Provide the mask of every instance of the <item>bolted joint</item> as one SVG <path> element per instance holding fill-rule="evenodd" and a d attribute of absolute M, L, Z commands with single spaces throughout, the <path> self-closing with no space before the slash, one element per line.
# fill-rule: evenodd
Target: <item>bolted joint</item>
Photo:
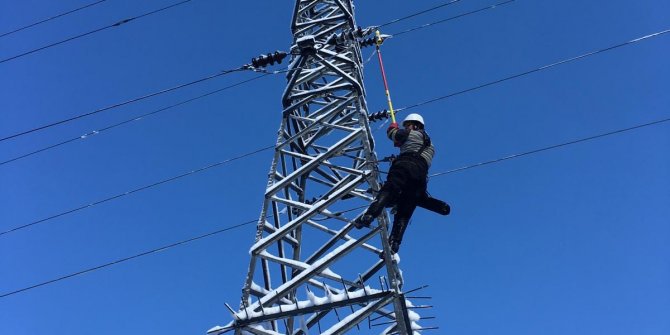
<path fill-rule="evenodd" d="M 368 115 L 368 118 L 369 122 L 373 122 L 378 121 L 384 119 L 388 119 L 390 116 L 390 112 L 385 109 L 382 111 L 375 112 L 373 113 Z"/>
<path fill-rule="evenodd" d="M 293 54 L 312 55 L 316 53 L 317 49 L 323 45 L 317 43 L 314 35 L 307 35 L 297 39 L 294 44 L 291 48 L 291 53 Z"/>
<path fill-rule="evenodd" d="M 255 68 L 260 68 L 265 67 L 269 64 L 270 65 L 274 65 L 276 61 L 279 65 L 283 59 L 287 57 L 287 53 L 283 51 L 276 51 L 273 53 L 269 53 L 265 55 L 261 55 L 252 59 L 252 66 Z"/>

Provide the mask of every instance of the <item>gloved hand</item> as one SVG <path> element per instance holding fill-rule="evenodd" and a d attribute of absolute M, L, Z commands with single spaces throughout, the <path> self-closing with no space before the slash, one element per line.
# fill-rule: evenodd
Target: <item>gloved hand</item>
<path fill-rule="evenodd" d="M 387 133 L 391 131 L 393 129 L 398 129 L 399 127 L 397 123 L 398 122 L 394 122 L 390 124 L 387 130 Z"/>

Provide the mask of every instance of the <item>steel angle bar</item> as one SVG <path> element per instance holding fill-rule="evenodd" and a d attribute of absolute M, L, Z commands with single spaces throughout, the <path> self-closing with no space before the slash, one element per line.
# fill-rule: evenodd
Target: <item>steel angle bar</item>
<path fill-rule="evenodd" d="M 317 110 L 312 112 L 312 115 L 320 115 L 330 113 L 332 109 L 340 109 L 345 106 L 346 108 L 344 99 L 335 99 L 334 100 L 326 103 L 321 104 L 322 107 Z M 290 112 L 295 109 L 301 106 L 301 105 L 294 104 L 283 110 L 282 114 L 286 116 L 291 116 Z M 356 97 L 346 97 L 345 99 L 352 100 Z M 351 101 L 347 101 L 346 103 L 352 102 Z M 308 100 L 308 102 L 314 102 L 309 100 Z"/>
<path fill-rule="evenodd" d="M 248 325 L 275 320 L 297 315 L 314 313 L 322 311 L 330 311 L 339 308 L 373 302 L 378 303 L 381 301 L 387 301 L 386 304 L 393 298 L 392 292 L 382 292 L 359 297 L 346 299 L 339 301 L 333 302 L 301 308 L 299 310 L 293 310 L 270 314 L 246 320 L 240 320 L 238 325 L 243 327 Z M 369 304 L 370 307 L 375 304 Z M 300 312 L 299 314 L 295 312 Z"/>
<path fill-rule="evenodd" d="M 304 193 L 304 191 L 301 187 L 297 185 L 293 182 L 289 183 L 284 187 L 287 187 L 291 189 L 297 193 Z M 281 173 L 277 171 L 275 171 L 274 176 L 274 180 L 277 181 L 285 180 L 286 176 Z"/>
<path fill-rule="evenodd" d="M 272 202 L 272 208 L 274 223 L 274 225 L 277 229 L 281 227 L 281 217 L 279 207 L 276 202 Z M 277 240 L 277 244 L 279 256 L 283 258 L 285 257 L 285 246 L 282 240 Z M 280 273 L 282 278 L 282 282 L 286 282 L 288 280 L 287 277 L 288 275 L 286 271 L 287 270 L 285 266 L 281 265 Z M 300 245 L 294 246 L 292 247 L 295 249 L 300 247 Z M 293 236 L 287 235 L 291 237 Z M 288 207 L 287 210 L 288 212 Z"/>
<path fill-rule="evenodd" d="M 306 90 L 300 89 L 301 86 L 306 85 L 313 83 L 317 80 L 322 79 L 324 74 L 327 70 L 327 66 L 316 63 L 313 64 L 319 66 L 317 67 L 305 69 L 301 69 L 301 71 L 296 73 L 295 81 L 291 91 L 288 92 L 308 92 L 311 90 Z M 292 98 L 296 98 L 294 95 Z"/>
<path fill-rule="evenodd" d="M 300 202 L 284 198 L 279 198 L 273 195 L 272 200 L 273 201 L 284 204 L 291 207 L 295 207 L 300 210 L 309 210 L 313 205 Z M 320 214 L 326 217 L 343 221 L 349 221 L 342 219 L 338 213 L 332 212 L 325 209 L 318 214 Z M 310 220 L 304 221 L 309 222 Z M 277 230 L 273 230 L 273 232 Z"/>
<path fill-rule="evenodd" d="M 380 228 L 378 227 L 369 232 L 358 240 L 353 240 L 349 241 L 335 249 L 331 254 L 332 256 L 324 259 L 320 259 L 313 264 L 310 268 L 294 277 L 288 282 L 283 284 L 274 290 L 275 293 L 271 295 L 263 297 L 249 307 L 252 311 L 262 306 L 274 304 L 279 299 L 305 282 L 309 280 L 311 276 L 322 271 L 333 263 L 349 253 L 372 237 L 377 234 Z"/>
<path fill-rule="evenodd" d="M 341 11 L 345 13 L 345 18 L 349 18 L 353 18 L 353 13 L 350 8 L 349 8 L 343 4 L 341 0 L 335 0 L 335 3 Z M 354 24 L 353 20 L 350 19 L 348 23 L 352 26 L 354 26 Z"/>
<path fill-rule="evenodd" d="M 273 224 L 266 220 L 264 225 L 263 226 L 263 230 L 268 233 L 271 234 L 281 229 L 281 227 L 277 227 L 273 225 Z M 298 240 L 291 236 L 287 235 L 283 237 L 283 240 L 288 243 L 293 245 L 297 245 L 299 244 Z"/>
<path fill-rule="evenodd" d="M 345 80 L 341 79 L 337 79 L 330 83 L 324 86 L 301 92 L 297 92 L 291 95 L 294 98 L 300 98 L 306 96 L 311 96 L 312 98 L 315 96 L 324 96 L 332 92 L 335 92 L 351 88 L 352 87 L 351 83 L 339 83 Z"/>
<path fill-rule="evenodd" d="M 352 190 L 349 194 L 364 200 L 368 201 L 372 201 L 373 197 L 366 195 L 366 190 Z M 320 179 L 311 175 L 308 178 L 308 179 L 317 183 L 330 187 L 332 187 L 333 183 L 333 182 L 328 181 Z M 318 172 L 316 172 L 322 175 L 324 175 Z"/>
<path fill-rule="evenodd" d="M 336 30 L 340 29 L 346 24 L 342 23 L 338 23 L 320 31 L 316 34 L 314 36 L 324 43 L 327 39 L 327 35 L 328 36 L 332 35 L 332 32 Z M 340 18 L 344 18 L 343 14 Z"/>
<path fill-rule="evenodd" d="M 310 131 L 314 128 L 321 124 L 321 121 L 337 114 L 347 107 L 347 104 L 351 103 L 354 99 L 354 97 L 350 97 L 343 101 L 334 101 L 328 105 L 316 111 L 311 114 L 312 116 L 316 115 L 316 118 L 312 119 L 311 118 L 312 124 L 309 125 L 285 140 L 282 144 L 278 145 L 278 147 L 282 147 L 286 145 L 286 143 L 293 142 L 295 139 L 300 138 Z M 298 118 L 298 116 L 293 115 L 289 115 L 290 118 Z M 301 117 L 301 119 L 306 120 L 310 120 L 310 119 Z"/>
<path fill-rule="evenodd" d="M 365 319 L 375 311 L 380 308 L 390 303 L 394 299 L 394 295 L 390 292 L 385 292 L 387 293 L 385 297 L 367 306 L 360 309 L 353 314 L 336 324 L 321 335 L 338 335 L 343 334 Z"/>
<path fill-rule="evenodd" d="M 334 235 L 325 243 L 317 250 L 310 256 L 306 260 L 307 263 L 311 263 L 320 258 L 321 257 L 340 240 L 345 240 L 349 241 L 353 238 L 347 239 L 344 237 L 349 235 L 346 234 L 353 229 L 354 225 L 353 224 L 349 224 L 344 227 L 338 232 Z"/>
<path fill-rule="evenodd" d="M 337 54 L 329 50 L 325 49 L 321 49 L 316 53 L 314 57 L 327 67 L 343 78 L 347 80 L 361 89 L 355 91 L 360 94 L 362 91 L 360 84 L 356 79 L 349 74 L 344 71 L 341 67 L 349 67 L 356 68 L 354 60 L 339 54 Z M 327 54 L 325 57 L 319 54 L 321 53 Z"/>
<path fill-rule="evenodd" d="M 305 223 L 311 226 L 324 232 L 334 236 L 339 234 L 339 232 L 331 229 L 323 225 L 321 225 L 311 220 L 309 220 Z M 361 245 L 363 248 L 378 254 L 382 251 L 381 250 L 369 244 L 365 243 Z M 345 234 L 339 238 L 348 241 L 354 239 L 354 238 L 346 234 Z M 343 229 L 347 229 L 349 227 L 343 227 Z"/>
<path fill-rule="evenodd" d="M 276 335 L 279 333 L 272 331 L 273 332 L 269 332 L 265 330 L 252 327 L 248 326 L 241 328 L 245 331 L 255 335 Z"/>
<path fill-rule="evenodd" d="M 356 64 L 356 62 L 350 58 L 346 57 L 344 53 L 339 53 L 335 51 L 328 49 L 320 49 L 319 52 L 322 53 L 326 54 L 326 57 L 323 57 L 323 60 L 333 59 L 334 60 L 339 60 L 343 62 L 347 63 L 351 66 L 357 69 L 359 68 Z"/>
<path fill-rule="evenodd" d="M 366 170 L 360 170 L 346 167 L 325 161 L 321 164 L 329 168 L 356 175 L 362 175 L 367 174 Z M 295 152 L 286 151 L 282 151 L 283 154 L 301 159 L 308 160 L 314 159 L 314 156 L 307 155 Z M 331 155 L 336 157 L 341 156 L 341 153 L 336 155 Z M 318 171 L 318 168 L 314 169 Z M 343 150 L 339 152 L 343 152 Z"/>
<path fill-rule="evenodd" d="M 358 129 L 339 141 L 328 149 L 330 150 L 316 157 L 315 157 L 309 162 L 303 165 L 298 169 L 294 171 L 289 175 L 284 178 L 284 179 L 268 188 L 266 192 L 266 197 L 273 195 L 292 181 L 304 174 L 314 169 L 318 165 L 357 139 L 363 131 Z"/>
<path fill-rule="evenodd" d="M 340 70 L 339 64 L 335 64 L 321 56 L 317 52 L 316 57 L 324 64 L 333 71 L 344 79 L 348 81 L 355 89 L 358 94 L 362 94 L 363 89 L 360 83 L 354 78 L 341 69 Z M 348 63 L 353 63 L 350 59 Z M 345 64 L 348 65 L 352 66 L 349 64 Z"/>
<path fill-rule="evenodd" d="M 273 262 L 287 266 L 299 271 L 303 271 L 309 268 L 311 265 L 305 262 L 296 261 L 291 259 L 284 258 L 273 255 L 266 251 L 262 251 L 258 256 Z M 325 278 L 335 281 L 341 281 L 343 278 L 339 275 L 334 276 L 327 272 L 319 272 L 318 275 Z"/>
<path fill-rule="evenodd" d="M 344 188 L 344 184 L 349 184 L 353 181 L 357 179 L 362 183 L 367 176 L 370 172 L 370 171 L 355 175 L 353 174 L 345 177 L 335 183 L 336 184 L 331 185 L 331 189 L 320 197 L 319 200 L 328 199 L 334 197 L 338 199 L 342 198 L 350 192 L 352 188 L 348 187 Z M 305 210 L 310 210 L 314 205 L 280 197 L 276 195 L 271 197 L 271 200 L 282 203 L 288 206 L 296 207 Z M 322 213 L 325 215 L 335 216 L 335 214 L 327 210 L 323 210 Z M 356 177 L 363 177 L 363 179 L 359 179 Z"/>
<path fill-rule="evenodd" d="M 364 283 L 370 280 L 371 277 L 383 268 L 384 268 L 385 262 L 381 259 L 378 261 L 364 273 L 359 276 L 359 282 L 361 286 L 364 286 Z"/>
<path fill-rule="evenodd" d="M 331 130 L 326 128 L 331 128 L 338 129 L 348 131 L 352 131 L 356 129 L 349 126 L 342 125 L 337 122 L 345 122 L 347 121 L 341 120 L 334 122 L 321 120 L 317 120 L 309 117 L 293 115 L 289 117 L 294 120 L 298 120 L 307 123 L 311 125 L 304 128 L 310 128 L 306 133 L 312 132 L 317 133 L 325 131 L 329 131 Z M 321 126 L 324 128 L 313 129 L 317 126 Z M 301 134 L 303 135 L 299 137 L 302 137 L 306 134 Z M 311 136 L 314 137 L 314 135 Z"/>
<path fill-rule="evenodd" d="M 329 311 L 323 311 L 313 316 L 308 320 L 307 325 L 309 329 L 321 319 L 327 315 Z M 373 312 L 389 318 L 390 319 L 395 320 L 395 318 L 393 312 L 389 312 L 385 310 L 382 308 L 378 308 Z M 296 335 L 305 335 L 305 334 L 302 330 L 298 330 L 295 334 Z M 357 289 L 357 287 L 351 287 L 347 290 L 351 291 Z"/>
<path fill-rule="evenodd" d="M 297 248 L 300 244 L 296 239 L 289 235 L 284 235 L 279 240 L 287 243 L 292 246 L 292 247 Z M 270 225 L 266 225 L 263 230 L 269 234 L 271 234 L 277 231 L 278 229 Z"/>
<path fill-rule="evenodd" d="M 403 294 L 407 295 L 408 294 L 424 289 L 430 286 L 428 285 L 423 285 L 421 286 L 416 288 L 408 291 L 403 292 Z"/>
<path fill-rule="evenodd" d="M 322 195 L 320 199 L 326 199 L 335 198 L 339 199 L 343 197 L 349 193 L 349 189 L 345 190 L 344 185 L 354 180 L 358 180 L 360 183 L 364 183 L 364 177 L 366 177 L 368 173 L 362 173 L 350 174 L 344 177 L 329 190 L 324 194 Z"/>
<path fill-rule="evenodd" d="M 340 14 L 336 16 L 327 16 L 323 18 L 310 20 L 306 22 L 297 23 L 295 26 L 299 28 L 304 28 L 302 29 L 313 27 L 311 26 L 321 25 L 330 21 L 334 21 L 336 20 L 338 21 L 344 18 L 346 18 L 344 14 Z M 297 32 L 298 34 L 301 32 Z"/>
<path fill-rule="evenodd" d="M 275 242 L 290 231 L 296 228 L 297 226 L 323 210 L 325 208 L 329 206 L 337 200 L 337 198 L 329 198 L 331 199 L 320 200 L 304 213 L 275 232 L 259 240 L 251 249 L 251 253 L 255 254 L 262 250 L 266 249 L 271 244 Z M 347 184 L 343 186 L 343 193 L 346 193 L 355 188 L 359 184 L 363 182 L 364 178 L 363 176 L 359 176 Z"/>

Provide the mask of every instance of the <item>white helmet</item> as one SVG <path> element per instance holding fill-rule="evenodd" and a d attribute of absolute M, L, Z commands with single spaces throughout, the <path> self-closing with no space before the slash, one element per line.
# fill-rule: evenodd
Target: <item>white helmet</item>
<path fill-rule="evenodd" d="M 423 126 L 425 126 L 425 124 L 422 116 L 418 114 L 414 113 L 412 113 L 408 115 L 407 116 L 403 121 L 403 125 L 406 122 L 410 121 L 414 121 L 419 123 Z"/>

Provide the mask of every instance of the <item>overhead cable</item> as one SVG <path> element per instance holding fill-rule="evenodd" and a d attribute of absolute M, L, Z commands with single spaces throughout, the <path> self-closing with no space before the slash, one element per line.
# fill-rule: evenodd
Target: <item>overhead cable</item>
<path fill-rule="evenodd" d="M 115 23 L 78 35 L 70 37 L 64 40 L 53 43 L 16 55 L 0 60 L 0 64 L 37 52 L 46 49 L 77 39 L 112 28 L 117 27 L 132 21 L 155 14 L 180 5 L 193 1 L 191 0 L 184 0 L 177 3 L 172 4 L 165 7 L 148 12 L 140 15 L 125 19 L 119 21 Z"/>
<path fill-rule="evenodd" d="M 547 65 L 540 68 L 505 78 L 447 95 L 395 110 L 398 112 L 441 100 L 460 94 L 476 90 L 477 89 L 489 86 L 528 74 L 546 69 L 590 56 L 636 42 L 640 41 L 664 34 L 670 31 L 670 29 L 656 33 L 647 35 L 627 42 L 572 58 Z M 71 210 L 43 219 L 2 232 L 0 232 L 0 236 L 24 228 L 74 212 L 91 207 L 100 203 L 112 200 L 120 197 L 125 194 L 115 196 L 84 206 Z M 192 172 L 174 177 L 151 185 L 140 188 L 126 193 L 132 193 L 152 187 L 160 184 L 205 170 L 222 164 L 217 163 L 206 167 L 194 170 Z M 234 159 L 237 159 L 252 155 L 261 151 L 268 150 L 274 147 L 273 145 L 245 154 Z"/>
<path fill-rule="evenodd" d="M 549 146 L 528 151 L 507 156 L 462 167 L 443 172 L 432 174 L 428 177 L 435 177 L 453 173 L 473 168 L 500 162 L 533 154 L 539 153 L 545 151 L 559 148 L 583 142 L 594 140 L 600 138 L 618 134 L 646 127 L 661 124 L 670 121 L 670 118 L 666 118 L 621 129 L 586 137 Z"/>
<path fill-rule="evenodd" d="M 47 22 L 76 12 L 101 3 L 105 2 L 107 0 L 100 0 L 95 2 L 87 4 L 82 6 L 50 17 L 16 29 L 0 34 L 0 38 L 8 35 L 16 33 L 21 31 Z"/>
<path fill-rule="evenodd" d="M 390 21 L 382 24 L 377 27 L 381 27 L 379 28 L 386 26 L 394 24 L 414 17 L 433 11 L 449 5 L 451 5 L 461 1 L 462 0 L 452 0 L 454 1 L 449 1 L 441 4 L 412 14 L 396 19 Z"/>
<path fill-rule="evenodd" d="M 270 149 L 274 148 L 274 145 L 262 148 L 231 158 L 215 163 L 175 176 L 152 183 L 144 186 L 109 197 L 81 206 L 38 220 L 0 232 L 0 236 L 40 224 L 62 216 L 76 212 L 104 203 L 144 190 L 158 186 L 172 181 L 217 167 Z"/>
<path fill-rule="evenodd" d="M 48 128 L 65 123 L 93 115 L 133 103 L 170 92 L 189 86 L 209 80 L 231 73 L 245 70 L 245 68 L 241 67 L 236 69 L 222 71 L 218 73 L 186 83 L 151 93 L 135 98 L 98 109 L 65 119 L 40 126 L 11 135 L 0 138 L 0 142 L 1 142 Z"/>
<path fill-rule="evenodd" d="M 134 259 L 152 254 L 218 234 L 256 222 L 256 220 L 253 220 L 201 235 L 167 245 L 131 256 L 83 270 L 23 288 L 0 294 L 0 298 L 2 298 L 70 278 L 95 271 L 100 269 L 128 261 Z M 520 157 L 575 144 L 638 129 L 649 126 L 656 125 L 670 121 L 670 118 L 663 119 L 634 126 L 583 138 L 546 147 L 521 153 L 479 163 L 439 173 L 432 174 L 428 177 L 436 177 L 476 167 L 497 163 L 502 161 Z M 367 206 L 361 206 L 343 211 L 337 213 L 344 213 L 364 208 Z"/>
<path fill-rule="evenodd" d="M 109 201 L 137 192 L 151 188 L 183 177 L 201 172 L 214 167 L 222 165 L 231 161 L 240 159 L 271 149 L 274 145 L 263 148 L 223 161 L 213 164 L 173 177 L 104 199 L 73 209 L 27 224 L 13 228 L 4 232 L 0 232 L 0 236 L 38 224 L 100 204 Z M 613 135 L 664 123 L 670 121 L 670 117 L 658 120 L 625 128 L 570 141 L 549 146 L 496 159 L 482 162 L 458 168 L 443 172 L 432 174 L 428 177 L 435 177 L 481 166 L 521 157 L 549 150 Z"/>
<path fill-rule="evenodd" d="M 422 102 L 402 108 L 398 108 L 396 112 L 407 110 L 445 99 L 458 95 L 476 90 L 517 78 L 548 69 L 578 60 L 601 53 L 612 50 L 656 37 L 663 35 L 670 32 L 670 28 L 665 30 L 650 34 L 602 49 L 589 52 L 581 55 L 556 62 L 517 74 L 493 81 L 470 88 Z"/>
<path fill-rule="evenodd" d="M 227 73 L 225 70 L 226 73 L 222 73 L 200 79 L 193 82 L 177 86 L 172 88 L 149 94 L 145 96 L 109 106 L 92 112 L 83 114 L 35 128 L 11 135 L 0 138 L 0 142 L 45 129 L 50 127 L 68 122 L 111 109 L 135 102 L 161 94 L 169 92 L 200 82 L 214 78 Z M 429 12 L 454 3 L 461 0 L 457 0 L 455 1 L 451 1 L 411 15 L 384 23 L 377 27 L 381 27 L 396 23 L 409 18 Z M 276 74 L 287 72 L 288 68 L 283 70 L 270 72 Z M 481 10 L 478 11 L 462 14 L 457 17 L 473 14 Z M 451 20 L 458 17 L 446 19 Z M 179 3 L 171 6 L 175 6 L 182 3 Z M 435 22 L 428 25 L 436 24 Z M 398 33 L 403 34 L 404 32 Z"/>
<path fill-rule="evenodd" d="M 245 222 L 221 229 L 216 231 L 201 235 L 177 242 L 150 250 L 131 256 L 123 258 L 110 262 L 76 272 L 36 284 L 0 294 L 0 298 L 4 298 L 16 294 L 43 286 L 88 273 L 135 259 L 141 257 L 153 254 L 175 247 L 202 239 L 208 237 L 212 236 L 253 223 L 258 222 L 255 220 Z"/>
<path fill-rule="evenodd" d="M 418 30 L 423 29 L 435 25 L 447 22 L 456 19 L 466 16 L 481 12 L 487 10 L 493 9 L 513 2 L 516 0 L 510 0 L 502 2 L 492 5 L 474 10 L 461 14 L 444 19 L 437 21 L 425 24 L 412 28 L 396 33 L 390 34 L 395 37 Z"/>
<path fill-rule="evenodd" d="M 156 114 L 203 98 L 241 85 L 261 78 L 270 74 L 263 74 L 258 76 L 212 91 L 159 109 L 154 111 L 137 116 L 93 131 L 87 132 L 87 133 L 52 145 L 15 157 L 5 161 L 0 162 L 0 166 L 9 163 L 52 149 L 54 149 L 63 145 L 88 138 L 99 134 L 103 132 L 132 122 L 137 121 Z"/>
<path fill-rule="evenodd" d="M 124 121 L 109 125 L 97 130 L 91 131 L 79 136 L 53 144 L 47 146 L 0 162 L 0 166 L 26 158 L 34 155 L 43 152 L 80 140 L 87 139 L 92 136 L 100 134 L 104 131 L 128 124 L 134 121 L 138 121 L 144 118 L 187 103 L 215 94 L 220 92 L 269 75 L 283 73 L 288 70 L 282 70 L 268 71 L 264 69 L 259 69 L 243 66 L 243 68 L 264 74 L 259 76 L 246 80 L 203 94 L 151 112 Z M 336 56 L 331 56 L 328 58 L 332 58 Z M 366 63 L 371 60 L 369 58 Z M 303 67 L 307 68 L 308 66 Z"/>

